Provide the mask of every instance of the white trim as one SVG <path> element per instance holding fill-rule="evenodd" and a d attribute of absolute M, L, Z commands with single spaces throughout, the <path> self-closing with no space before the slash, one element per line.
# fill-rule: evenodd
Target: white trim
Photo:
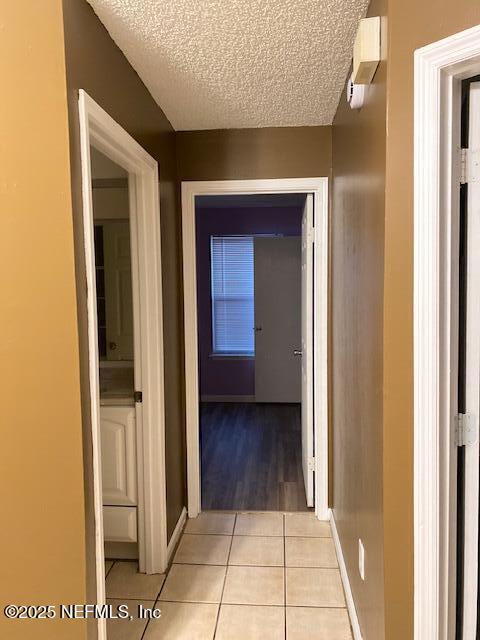
<path fill-rule="evenodd" d="M 314 209 L 313 194 L 306 194 L 302 219 L 301 242 L 301 306 L 300 322 L 301 330 L 301 420 L 302 466 L 307 507 L 315 507 L 315 469 L 312 462 L 315 452 L 315 429 L 311 430 L 315 415 L 315 385 L 314 366 L 316 356 L 313 352 L 315 345 L 314 335 L 312 330 L 315 325 L 314 316 L 314 275 L 313 271 L 316 265 L 314 261 L 315 252 Z"/>
<path fill-rule="evenodd" d="M 414 124 L 415 128 L 414 187 L 414 585 L 414 640 L 438 639 L 443 640 L 451 636 L 454 612 L 453 576 L 455 539 L 453 520 L 456 508 L 454 487 L 455 463 L 452 429 L 452 420 L 456 411 L 457 287 L 458 221 L 458 180 L 456 162 L 459 131 L 460 79 L 476 74 L 480 68 L 480 27 L 475 27 L 417 50 L 415 56 Z"/>
<path fill-rule="evenodd" d="M 314 193 L 316 258 L 314 317 L 315 342 L 316 346 L 315 371 L 316 388 L 315 403 L 315 443 L 316 457 L 315 506 L 317 518 L 324 520 L 328 517 L 328 413 L 327 368 L 328 276 L 328 178 L 318 178 L 308 178 L 182 182 L 182 213 L 183 247 L 185 349 L 186 413 L 188 510 L 189 517 L 195 517 L 201 512 L 201 494 L 199 444 L 199 415 L 198 350 L 196 284 L 195 201 L 195 196 L 204 195 L 278 193 Z"/>
<path fill-rule="evenodd" d="M 354 601 L 345 561 L 337 529 L 333 511 L 330 512 L 330 522 L 332 533 L 334 543 L 342 581 L 348 610 L 353 633 L 354 640 L 363 640 Z"/>
<path fill-rule="evenodd" d="M 103 515 L 101 460 L 99 370 L 98 365 L 99 361 L 97 337 L 97 314 L 95 285 L 95 264 L 94 245 L 93 208 L 91 184 L 91 172 L 90 149 L 88 127 L 88 116 L 85 103 L 80 93 L 79 106 L 79 114 L 82 174 L 83 219 L 87 285 L 88 344 L 89 352 L 90 411 L 92 435 L 93 492 L 94 496 L 95 542 L 96 594 L 98 604 L 106 603 Z M 98 619 L 98 640 L 106 640 L 107 634 L 105 619 Z"/>
<path fill-rule="evenodd" d="M 143 392 L 143 406 L 137 404 L 137 436 L 139 555 L 140 570 L 149 573 L 163 572 L 167 565 L 165 455 L 163 344 L 159 198 L 158 189 L 158 167 L 156 161 L 144 151 L 141 146 L 81 89 L 79 95 L 79 110 L 81 150 L 83 211 L 86 269 L 90 388 L 93 458 L 94 509 L 95 513 L 97 600 L 100 604 L 105 601 L 100 429 L 97 327 L 94 244 L 93 231 L 94 224 L 91 181 L 90 144 L 94 146 L 129 172 L 131 236 L 132 248 L 132 283 L 137 299 L 134 303 L 135 341 L 135 357 L 140 359 L 140 367 L 135 366 L 135 382 Z M 99 638 L 105 638 L 105 622 L 99 620 Z"/>
<path fill-rule="evenodd" d="M 472 178 L 468 185 L 467 222 L 468 236 L 467 240 L 466 297 L 466 308 L 465 413 L 472 415 L 477 423 L 480 415 L 480 298 L 478 294 L 480 279 L 480 256 L 479 252 L 480 236 L 480 184 Z M 478 552 L 479 488 L 479 444 L 478 439 L 464 448 L 464 472 L 465 477 L 464 494 L 464 560 L 463 639 L 467 640 L 476 637 L 478 608 Z M 468 146 L 471 153 L 480 148 L 480 82 L 470 83 L 469 92 L 469 122 L 468 131 L 469 135 Z"/>
<path fill-rule="evenodd" d="M 201 402 L 220 402 L 231 403 L 255 403 L 255 395 L 201 395 Z"/>
<path fill-rule="evenodd" d="M 167 547 L 167 553 L 168 561 L 169 563 L 174 552 L 182 534 L 187 518 L 187 511 L 184 506 L 180 515 Z"/>

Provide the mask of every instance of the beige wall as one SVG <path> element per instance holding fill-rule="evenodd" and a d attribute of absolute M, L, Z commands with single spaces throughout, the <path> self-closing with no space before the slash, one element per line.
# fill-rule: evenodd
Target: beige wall
<path fill-rule="evenodd" d="M 3 399 L 0 461 L 2 516 L 0 543 L 2 550 L 0 590 L 1 610 L 6 603 L 81 603 L 85 601 L 85 531 L 77 327 L 70 186 L 69 150 L 61 1 L 37 2 L 19 0 L 1 4 L 0 66 L 3 98 L 0 102 L 0 206 L 2 221 L 0 240 L 1 307 L 0 384 Z M 86 628 L 82 621 L 8 621 L 0 615 L 0 637 L 10 639 L 60 640 L 85 638 Z"/>
<path fill-rule="evenodd" d="M 186 470 L 183 371 L 183 321 L 180 261 L 180 234 L 175 151 L 175 134 L 169 122 L 121 51 L 114 43 L 86 0 L 63 0 L 66 67 L 72 177 L 71 185 L 75 236 L 75 249 L 79 330 L 84 450 L 86 472 L 85 479 L 87 542 L 87 593 L 90 600 L 95 595 L 93 489 L 90 481 L 92 470 L 89 407 L 89 394 L 85 274 L 83 242 L 80 149 L 78 114 L 78 90 L 82 88 L 143 146 L 159 163 L 162 248 L 162 266 L 165 373 L 167 512 L 168 537 L 172 533 L 186 500 Z"/>
<path fill-rule="evenodd" d="M 364 108 L 352 113 L 341 98 L 333 129 L 326 127 L 191 132 L 174 133 L 168 121 L 84 0 L 63 0 L 64 24 L 60 0 L 43 3 L 22 0 L 2 6 L 0 54 L 5 100 L 0 103 L 3 232 L 0 236 L 3 341 L 0 350 L 5 406 L 3 412 L 4 438 L 0 468 L 5 476 L 3 548 L 10 550 L 2 562 L 1 598 L 13 602 L 81 602 L 85 600 L 85 534 L 78 354 L 80 340 L 84 416 L 88 416 L 85 315 L 81 311 L 77 334 L 76 301 L 84 310 L 79 147 L 76 107 L 77 89 L 83 87 L 158 160 L 160 165 L 164 276 L 167 406 L 167 458 L 169 530 L 173 528 L 185 498 L 183 371 L 180 241 L 176 154 L 179 180 L 329 176 L 333 152 L 332 239 L 332 409 L 334 464 L 334 509 L 365 639 L 405 640 L 413 636 L 413 450 L 412 336 L 413 50 L 480 22 L 480 5 L 472 0 L 388 1 L 388 65 L 381 63 Z M 14 623 L 0 618 L 0 627 L 7 638 L 85 638 L 85 624 L 48 622 Z M 364 539 L 367 556 L 367 581 L 360 583 L 357 570 L 357 537 Z M 65 33 L 72 175 L 70 182 L 63 29 Z M 75 291 L 71 190 L 77 246 L 77 302 Z M 386 14 L 386 0 L 373 0 L 370 15 Z M 89 465 L 89 438 L 84 439 L 84 452 Z M 92 520 L 86 524 L 91 542 Z"/>
<path fill-rule="evenodd" d="M 287 127 L 283 128 L 273 128 L 177 132 L 177 145 L 178 175 L 179 180 L 204 180 L 243 179 L 329 176 L 331 167 L 331 127 Z"/>
<path fill-rule="evenodd" d="M 117 219 L 129 219 L 129 194 L 128 187 L 93 187 L 92 194 L 94 215 L 94 219 L 98 220 Z"/>
<path fill-rule="evenodd" d="M 383 264 L 384 242 L 386 134 L 386 96 L 387 62 L 383 59 L 367 92 L 366 102 L 361 110 L 352 110 L 342 94 L 333 125 L 332 151 L 333 165 L 331 231 L 331 419 L 333 442 L 333 509 L 364 639 L 379 640 L 384 637 L 382 446 L 383 408 L 382 388 L 383 384 Z M 358 569 L 358 539 L 364 543 L 366 558 L 366 581 L 362 582 Z M 368 14 L 386 17 L 386 0 L 373 0 Z M 383 38 L 385 42 L 387 25 L 384 20 Z"/>
<path fill-rule="evenodd" d="M 387 170 L 386 174 L 384 350 L 384 494 L 386 637 L 390 640 L 405 640 L 413 635 L 413 339 L 412 316 L 413 290 L 413 57 L 415 49 L 480 23 L 480 4 L 475 0 L 389 0 L 389 58 L 387 124 Z"/>
<path fill-rule="evenodd" d="M 88 377 L 85 290 L 83 284 L 84 278 L 80 152 L 77 99 L 81 87 L 144 147 L 159 162 L 162 247 L 165 356 L 166 452 L 168 531 L 171 535 L 186 499 L 184 424 L 183 358 L 183 331 L 180 258 L 180 233 L 175 151 L 175 133 L 167 119 L 122 53 L 85 0 L 63 0 L 71 152 L 73 213 L 77 242 L 76 249 L 80 340 L 85 442 L 85 450 L 89 452 L 88 395 Z M 90 501 L 87 512 L 91 513 Z"/>

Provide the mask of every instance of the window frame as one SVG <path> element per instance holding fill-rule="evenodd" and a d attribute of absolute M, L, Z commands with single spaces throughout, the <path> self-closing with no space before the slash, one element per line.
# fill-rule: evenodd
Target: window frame
<path fill-rule="evenodd" d="M 255 307 L 254 274 L 254 242 L 255 234 L 210 234 L 209 239 L 210 265 L 210 293 L 211 315 L 211 347 L 210 358 L 218 360 L 251 360 L 255 358 L 255 340 L 254 329 Z M 215 348 L 215 329 L 216 325 L 215 316 L 214 276 L 213 249 L 213 243 L 214 239 L 245 238 L 251 239 L 252 245 L 252 262 L 253 280 L 252 293 L 253 315 L 252 331 L 253 333 L 253 351 L 236 351 L 230 350 L 220 351 Z"/>

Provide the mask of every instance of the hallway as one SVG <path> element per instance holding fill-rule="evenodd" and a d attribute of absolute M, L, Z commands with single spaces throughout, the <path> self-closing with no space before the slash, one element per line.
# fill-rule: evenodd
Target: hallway
<path fill-rule="evenodd" d="M 313 514 L 251 513 L 226 513 L 204 512 L 196 519 L 188 521 L 167 576 L 147 576 L 136 573 L 136 562 L 109 562 L 106 584 L 108 603 L 116 606 L 122 602 L 130 605 L 130 613 L 134 613 L 138 604 L 161 609 L 161 616 L 158 620 L 108 621 L 108 640 L 282 640 L 352 640 L 350 625 L 333 541 L 328 523 L 318 521 Z"/>
<path fill-rule="evenodd" d="M 200 403 L 202 491 L 202 508 L 210 510 L 255 510 L 302 511 L 307 510 L 301 458 L 301 406 L 296 404 L 243 403 Z"/>

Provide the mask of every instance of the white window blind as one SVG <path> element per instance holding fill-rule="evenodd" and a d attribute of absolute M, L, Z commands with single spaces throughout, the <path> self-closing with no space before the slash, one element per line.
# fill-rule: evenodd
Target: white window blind
<path fill-rule="evenodd" d="M 254 241 L 252 236 L 211 236 L 211 281 L 212 305 L 213 353 L 225 354 L 254 355 Z"/>

